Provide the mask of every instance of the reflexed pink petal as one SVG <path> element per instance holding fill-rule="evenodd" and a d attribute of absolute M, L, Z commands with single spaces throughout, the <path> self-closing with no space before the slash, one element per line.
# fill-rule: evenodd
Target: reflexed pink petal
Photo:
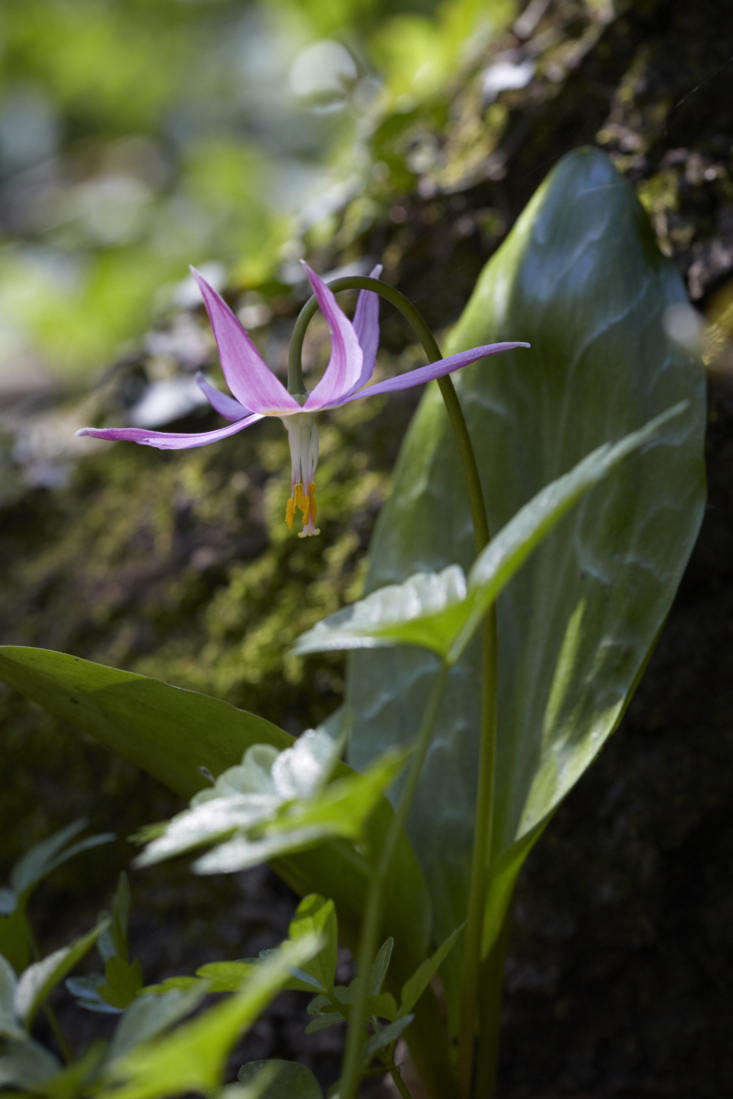
<path fill-rule="evenodd" d="M 379 341 L 379 295 L 372 291 L 362 290 L 359 294 L 353 321 L 353 326 L 362 349 L 363 361 L 360 375 L 350 392 L 357 390 L 367 383 L 371 377 L 374 368 Z M 381 276 L 382 265 L 378 264 L 370 273 L 370 277 L 377 279 Z"/>
<path fill-rule="evenodd" d="M 314 411 L 336 402 L 353 388 L 360 376 L 364 356 L 354 327 L 337 304 L 333 294 L 322 280 L 303 262 L 307 274 L 320 308 L 331 330 L 332 344 L 330 360 L 320 380 L 309 395 L 303 407 L 307 411 Z"/>
<path fill-rule="evenodd" d="M 232 393 L 242 405 L 255 412 L 270 414 L 285 411 L 298 411 L 301 407 L 271 371 L 259 354 L 254 344 L 233 313 L 220 296 L 192 266 L 191 271 L 200 288 L 215 337 L 225 378 Z"/>
<path fill-rule="evenodd" d="M 528 348 L 531 344 L 524 342 L 504 342 L 474 348 L 457 354 L 375 384 L 348 396 L 340 401 L 336 401 L 333 405 L 341 405 L 355 400 L 372 396 L 382 393 L 398 391 L 422 384 L 448 374 L 487 356 L 521 347 Z"/>
<path fill-rule="evenodd" d="M 110 428 L 106 429 L 82 428 L 75 433 L 80 436 L 85 435 L 110 441 L 130 441 L 140 444 L 166 450 L 190 449 L 207 445 L 233 435 L 263 418 L 262 414 L 256 413 L 222 428 L 202 433 L 172 433 L 155 431 L 141 428 Z"/>
<path fill-rule="evenodd" d="M 196 376 L 196 381 L 212 408 L 227 419 L 231 421 L 239 420 L 246 416 L 250 411 L 233 398 L 221 392 L 210 384 L 202 373 L 198 372 Z"/>

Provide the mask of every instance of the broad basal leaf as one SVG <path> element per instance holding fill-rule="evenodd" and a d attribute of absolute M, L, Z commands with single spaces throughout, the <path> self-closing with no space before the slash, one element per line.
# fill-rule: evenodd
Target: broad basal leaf
<path fill-rule="evenodd" d="M 547 818 L 615 728 L 671 602 L 697 532 L 703 505 L 704 384 L 701 369 L 667 333 L 666 317 L 686 300 L 675 268 L 659 254 L 644 213 L 630 188 L 603 154 L 589 149 L 566 156 L 539 190 L 503 246 L 490 261 L 445 350 L 452 353 L 490 339 L 530 340 L 532 350 L 494 357 L 461 371 L 457 386 L 477 453 L 492 532 L 500 531 L 533 496 L 596 448 L 623 437 L 682 400 L 689 410 L 666 425 L 663 443 L 631 455 L 555 527 L 509 584 L 498 601 L 500 683 L 494 865 L 503 867 L 502 904 L 506 904 L 519 863 Z M 455 562 L 467 571 L 475 556 L 472 528 L 454 441 L 437 391 L 426 394 L 405 441 L 397 467 L 393 495 L 381 515 L 371 550 L 367 591 L 398 583 L 415 572 L 439 572 Z M 409 829 L 429 880 L 438 937 L 445 937 L 464 917 L 473 825 L 480 695 L 476 644 L 453 669 Z M 434 657 L 407 648 L 355 653 L 350 657 L 347 702 L 355 720 L 348 755 L 357 768 L 413 737 L 435 664 Z M 453 951 L 443 967 L 444 978 L 459 957 Z"/>

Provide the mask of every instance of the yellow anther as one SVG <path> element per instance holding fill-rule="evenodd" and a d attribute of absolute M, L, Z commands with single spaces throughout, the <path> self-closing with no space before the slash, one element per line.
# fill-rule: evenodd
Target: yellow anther
<path fill-rule="evenodd" d="M 315 496 L 315 483 L 311 482 L 308 487 L 307 495 L 304 490 L 302 482 L 298 482 L 292 486 L 292 493 L 287 503 L 286 510 L 286 523 L 291 530 L 297 510 L 302 513 L 303 529 L 299 534 L 300 537 L 320 533 L 314 526 L 317 513 L 317 506 Z"/>
<path fill-rule="evenodd" d="M 288 528 L 292 530 L 296 507 L 296 503 L 292 495 L 287 501 L 285 518 Z"/>

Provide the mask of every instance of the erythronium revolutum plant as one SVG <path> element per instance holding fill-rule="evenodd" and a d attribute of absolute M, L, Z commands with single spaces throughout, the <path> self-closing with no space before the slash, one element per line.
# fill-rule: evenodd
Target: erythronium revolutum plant
<path fill-rule="evenodd" d="M 0 651 L 1 676 L 191 800 L 170 822 L 142 830 L 139 867 L 192 851 L 197 874 L 234 872 L 265 860 L 304 897 L 282 949 L 267 958 L 221 962 L 151 988 L 127 952 L 127 887 L 121 882 L 110 917 L 62 955 L 31 961 L 23 882 L 41 877 L 18 870 L 1 896 L 0 1078 L 22 1094 L 153 1099 L 187 1090 L 225 1098 L 319 1099 L 322 1090 L 305 1067 L 279 1062 L 248 1064 L 236 1085 L 221 1084 L 226 1051 L 278 988 L 291 987 L 310 994 L 308 1031 L 347 1021 L 342 1077 L 329 1094 L 354 1099 L 367 1072 L 389 1072 L 400 1095 L 486 1099 L 493 1093 L 502 970 L 511 897 L 520 867 L 561 800 L 620 721 L 673 597 L 699 524 L 704 490 L 701 460 L 704 407 L 701 375 L 692 358 L 666 335 L 667 310 L 685 307 L 678 275 L 656 250 L 645 218 L 628 186 L 600 153 L 583 150 L 565 158 L 541 188 L 481 277 L 444 359 L 413 305 L 375 276 L 338 279 L 328 287 L 309 270 L 314 295 L 295 324 L 287 390 L 269 371 L 225 303 L 198 275 L 232 398 L 200 382 L 211 403 L 232 424 L 197 436 L 111 428 L 87 433 L 167 448 L 199 446 L 234 434 L 267 415 L 280 416 L 288 429 L 294 466 L 287 521 L 301 511 L 305 535 L 315 533 L 315 412 L 437 378 L 444 407 L 428 392 L 402 447 L 393 492 L 375 532 L 367 597 L 302 636 L 299 651 L 351 650 L 346 705 L 340 715 L 295 741 L 263 718 L 155 680 L 52 652 L 8 646 Z M 30 1036 L 34 1017 L 50 990 L 97 941 L 105 972 L 69 988 L 91 1009 L 123 1012 L 114 1038 L 64 1067 Z M 378 343 L 377 294 L 394 303 L 414 325 L 431 365 L 370 386 Z M 321 381 L 306 395 L 299 368 L 303 331 L 317 307 L 331 328 L 332 355 Z M 335 984 L 337 934 L 356 952 L 357 974 L 349 986 Z M 343 288 L 361 290 L 353 323 L 345 317 L 332 295 Z M 188 1023 L 179 1021 L 212 991 L 231 995 Z M 419 1092 L 400 1072 L 403 1038 L 420 1077 Z M 519 334 L 532 344 L 497 344 L 486 342 L 503 333 Z M 458 378 L 458 397 L 447 374 L 473 362 Z"/>

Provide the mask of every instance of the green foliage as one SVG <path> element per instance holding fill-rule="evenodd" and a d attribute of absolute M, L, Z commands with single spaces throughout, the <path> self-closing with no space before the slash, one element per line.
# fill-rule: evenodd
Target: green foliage
<path fill-rule="evenodd" d="M 497 933 L 520 865 L 546 820 L 616 727 L 670 604 L 699 525 L 702 502 L 703 378 L 685 351 L 671 341 L 664 328 L 665 309 L 685 300 L 677 272 L 658 254 L 642 211 L 628 186 L 600 153 L 585 151 L 567 156 L 537 193 L 506 242 L 490 262 L 450 341 L 449 352 L 498 338 L 528 339 L 533 351 L 497 357 L 462 372 L 458 385 L 482 475 L 491 528 L 498 531 L 549 481 L 566 474 L 584 454 L 626 434 L 680 400 L 690 401 L 689 410 L 666 427 L 663 443 L 632 455 L 557 525 L 499 598 L 499 725 L 492 884 L 484 941 L 486 953 Z M 402 448 L 392 498 L 382 513 L 373 544 L 368 590 L 403 581 L 417 566 L 438 571 L 455 562 L 467 569 L 474 555 L 472 532 L 452 438 L 436 394 L 427 394 Z M 471 648 L 453 670 L 409 828 L 429 879 L 438 935 L 445 935 L 463 919 L 472 836 L 479 707 L 477 652 Z M 356 717 L 349 754 L 359 768 L 390 746 L 406 742 L 435 658 L 400 649 L 396 653 L 360 652 L 351 656 L 348 702 Z M 455 1003 L 455 965 L 444 966 L 451 1008 Z"/>
<path fill-rule="evenodd" d="M 61 948 L 45 958 L 32 964 L 21 973 L 15 992 L 15 1013 L 29 1029 L 36 1013 L 54 988 L 85 955 L 96 941 L 106 924 L 102 921 L 91 931 L 68 946 Z"/>
<path fill-rule="evenodd" d="M 434 651 L 450 665 L 457 663 L 478 628 L 485 613 L 535 548 L 585 492 L 608 476 L 621 460 L 645 445 L 666 445 L 667 437 L 659 430 L 688 409 L 688 403 L 682 402 L 616 443 L 599 447 L 561 478 L 546 486 L 513 517 L 478 557 L 466 579 L 459 565 L 451 565 L 439 573 L 418 573 L 399 585 L 379 589 L 365 599 L 323 621 L 299 639 L 295 650 L 301 653 L 342 649 L 371 649 L 405 643 Z"/>
<path fill-rule="evenodd" d="M 49 710 L 67 719 L 182 794 L 189 795 L 204 783 L 201 767 L 214 775 L 241 759 L 242 751 L 265 740 L 275 749 L 295 745 L 293 738 L 272 724 L 211 697 L 173 687 L 159 681 L 58 653 L 17 646 L 0 647 L 0 675 Z M 393 812 L 380 793 L 394 779 L 399 765 L 394 756 L 361 775 L 339 763 L 335 781 L 319 801 L 290 816 L 287 801 L 270 834 L 257 842 L 256 861 L 273 857 L 275 870 L 302 895 L 316 888 L 336 901 L 347 943 L 355 941 L 373 869 L 367 851 L 379 849 Z M 420 870 L 406 836 L 401 838 L 390 879 L 390 899 L 384 922 L 401 946 L 400 962 L 409 969 L 418 963 L 429 932 L 431 914 Z M 282 790 L 293 791 L 286 757 L 276 773 Z M 234 848 L 222 849 L 228 865 L 242 865 L 242 852 L 236 839 Z M 350 839 L 365 826 L 365 848 Z M 195 819 L 209 822 L 205 804 Z M 222 864 L 203 863 L 198 868 L 222 869 Z M 355 795 L 360 809 L 352 815 L 351 796 Z M 293 851 L 293 832 L 298 832 L 296 839 L 302 850 Z M 329 839 L 313 848 L 314 838 Z M 268 768 L 274 762 L 265 749 Z M 229 818 L 223 831 L 233 827 Z"/>
<path fill-rule="evenodd" d="M 90 1010 L 105 1013 L 114 1013 L 129 1006 L 142 987 L 142 971 L 140 963 L 137 959 L 130 961 L 128 954 L 128 932 L 130 901 L 130 893 L 127 875 L 123 872 L 120 876 L 108 923 L 100 935 L 97 944 L 104 967 L 104 973 L 68 980 L 67 987 L 75 996 L 80 1004 Z"/>
<path fill-rule="evenodd" d="M 213 846 L 211 851 L 197 859 L 193 869 L 200 873 L 230 873 L 339 837 L 358 842 L 385 789 L 393 782 L 401 766 L 402 758 L 392 754 L 362 774 L 351 774 L 327 785 L 340 753 L 340 745 L 323 730 L 311 730 L 303 734 L 292 747 L 280 753 L 270 745 L 255 745 L 247 750 L 241 764 L 224 772 L 211 789 L 203 790 L 193 797 L 190 808 L 174 817 L 147 846 L 136 862 L 143 867 L 200 846 Z"/>
<path fill-rule="evenodd" d="M 0 952 L 18 973 L 25 969 L 30 959 L 32 950 L 32 935 L 26 912 L 28 902 L 36 886 L 57 868 L 78 854 L 109 842 L 115 837 L 110 834 L 98 834 L 70 843 L 85 827 L 87 821 L 79 820 L 61 829 L 49 837 L 30 848 L 11 869 L 9 887 L 0 888 Z"/>
<path fill-rule="evenodd" d="M 286 942 L 253 971 L 246 985 L 238 992 L 155 1042 L 147 1042 L 120 1056 L 109 1065 L 108 1076 L 118 1085 L 100 1092 L 101 1099 L 154 1099 L 187 1090 L 209 1090 L 220 1083 L 227 1055 L 236 1040 L 254 1021 L 273 996 L 286 984 L 292 966 L 302 964 L 319 949 L 318 939 L 305 936 L 296 943 Z"/>

